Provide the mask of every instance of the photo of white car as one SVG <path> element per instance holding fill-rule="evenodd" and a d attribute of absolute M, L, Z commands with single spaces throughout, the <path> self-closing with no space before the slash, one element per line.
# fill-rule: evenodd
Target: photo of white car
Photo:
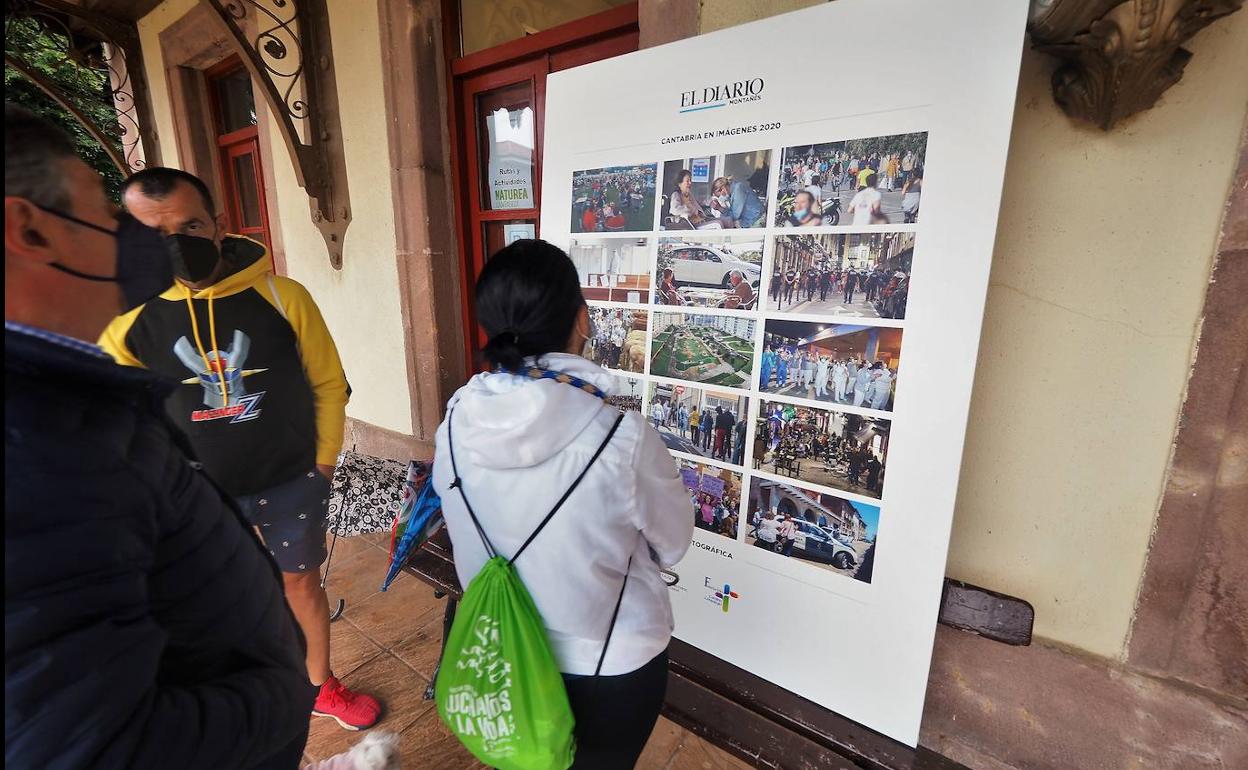
<path fill-rule="evenodd" d="M 756 263 L 734 255 L 720 248 L 706 244 L 689 244 L 672 249 L 668 257 L 677 285 L 692 285 L 715 286 L 726 288 L 731 287 L 730 276 L 733 271 L 739 271 L 748 283 L 756 286 L 761 274 L 761 247 L 758 253 L 760 262 Z"/>

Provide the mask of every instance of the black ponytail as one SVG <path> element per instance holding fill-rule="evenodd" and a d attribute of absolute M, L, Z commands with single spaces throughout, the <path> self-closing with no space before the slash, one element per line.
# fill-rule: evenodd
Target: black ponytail
<path fill-rule="evenodd" d="M 580 310 L 585 304 L 575 266 L 563 250 L 542 240 L 526 239 L 513 242 L 488 260 L 476 284 L 476 303 L 478 320 L 489 338 L 481 353 L 492 368 L 514 371 L 522 367 L 526 358 L 564 351 L 570 339 Z"/>

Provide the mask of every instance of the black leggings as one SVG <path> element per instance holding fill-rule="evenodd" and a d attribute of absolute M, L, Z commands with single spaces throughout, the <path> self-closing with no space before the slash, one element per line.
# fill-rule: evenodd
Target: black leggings
<path fill-rule="evenodd" d="M 569 770 L 632 770 L 644 748 L 657 721 L 665 696 L 668 672 L 668 654 L 664 651 L 636 671 L 616 676 L 563 676 L 576 723 L 575 728 L 576 750 L 574 763 Z"/>

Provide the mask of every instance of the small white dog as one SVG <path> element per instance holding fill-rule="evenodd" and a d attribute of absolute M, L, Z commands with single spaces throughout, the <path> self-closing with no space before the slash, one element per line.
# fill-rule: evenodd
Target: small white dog
<path fill-rule="evenodd" d="M 367 735 L 349 751 L 306 766 L 302 770 L 400 770 L 399 736 L 395 733 L 375 732 Z"/>

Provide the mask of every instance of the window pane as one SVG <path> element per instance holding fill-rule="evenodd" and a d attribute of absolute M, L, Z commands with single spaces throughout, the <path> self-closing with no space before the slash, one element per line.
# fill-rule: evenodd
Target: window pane
<path fill-rule="evenodd" d="M 217 104 L 218 134 L 227 134 L 242 128 L 257 125 L 257 120 L 250 76 L 246 69 L 240 68 L 222 76 L 214 79 L 212 83 Z"/>
<path fill-rule="evenodd" d="M 499 222 L 493 221 L 483 223 L 483 240 L 485 251 L 484 255 L 487 260 L 504 247 L 517 239 L 536 237 L 536 220 L 513 220 L 506 222 Z"/>
<path fill-rule="evenodd" d="M 529 209 L 537 207 L 534 184 L 535 168 L 535 113 L 532 106 L 533 87 L 529 80 L 480 93 L 475 97 L 478 126 L 481 190 L 481 209 L 488 210 Z"/>
<path fill-rule="evenodd" d="M 240 216 L 243 228 L 254 228 L 263 226 L 257 187 L 253 152 L 236 156 L 232 159 L 233 173 L 236 194 L 240 209 Z"/>

